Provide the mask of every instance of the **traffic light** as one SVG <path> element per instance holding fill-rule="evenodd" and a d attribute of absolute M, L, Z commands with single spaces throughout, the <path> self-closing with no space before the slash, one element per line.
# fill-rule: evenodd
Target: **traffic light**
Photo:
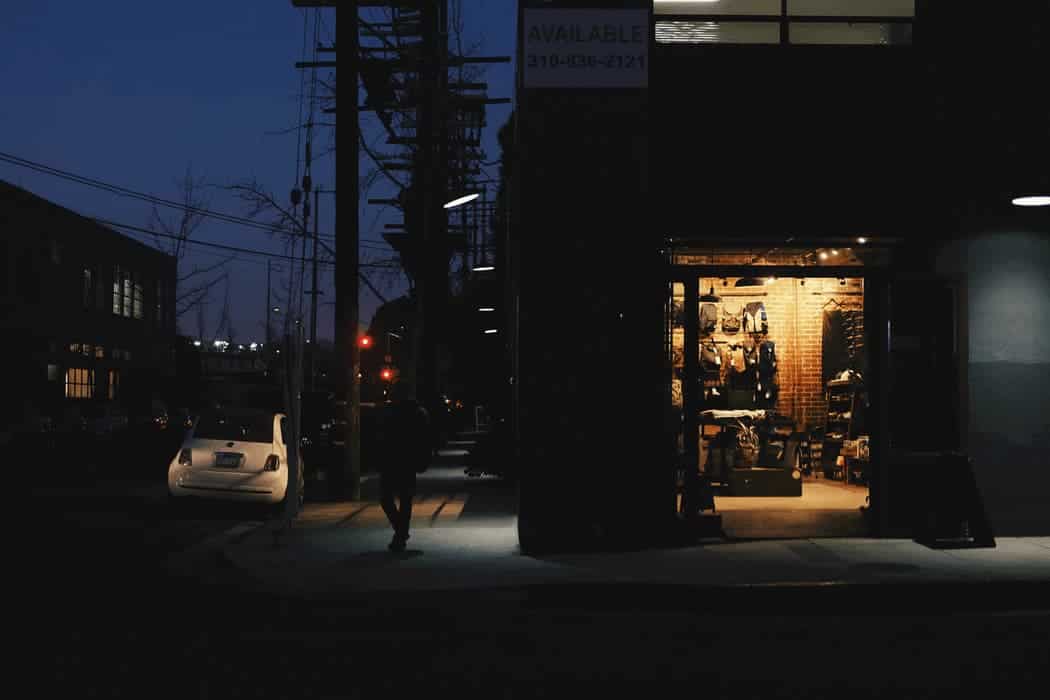
<path fill-rule="evenodd" d="M 358 337 L 357 344 L 360 349 L 370 349 L 373 345 L 373 340 L 371 336 L 367 335 L 363 335 Z"/>
<path fill-rule="evenodd" d="M 391 381 L 394 376 L 394 371 L 388 367 L 383 367 L 380 373 L 380 376 L 383 381 Z"/>

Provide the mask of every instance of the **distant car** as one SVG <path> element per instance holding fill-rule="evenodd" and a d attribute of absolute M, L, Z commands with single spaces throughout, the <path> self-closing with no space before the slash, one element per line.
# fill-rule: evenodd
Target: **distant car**
<path fill-rule="evenodd" d="M 277 506 L 284 505 L 288 490 L 288 447 L 284 437 L 290 428 L 284 413 L 224 410 L 208 412 L 200 416 L 186 435 L 179 451 L 169 465 L 168 476 L 169 493 L 173 499 L 194 496 L 202 498 L 248 502 Z M 305 468 L 300 451 L 298 488 L 293 491 L 301 507 L 304 497 L 305 481 L 303 476 Z"/>

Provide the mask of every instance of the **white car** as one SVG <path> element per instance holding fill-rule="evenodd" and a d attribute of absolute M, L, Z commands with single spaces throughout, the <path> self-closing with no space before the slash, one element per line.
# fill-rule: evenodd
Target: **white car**
<path fill-rule="evenodd" d="M 284 437 L 288 427 L 284 413 L 240 412 L 231 410 L 209 412 L 199 417 L 188 431 L 179 451 L 170 464 L 168 472 L 168 491 L 173 498 L 192 496 L 201 498 L 239 501 L 271 505 L 282 504 L 288 491 L 288 447 Z M 299 474 L 297 496 L 301 508 L 304 494 L 303 463 L 300 450 L 299 455 Z"/>

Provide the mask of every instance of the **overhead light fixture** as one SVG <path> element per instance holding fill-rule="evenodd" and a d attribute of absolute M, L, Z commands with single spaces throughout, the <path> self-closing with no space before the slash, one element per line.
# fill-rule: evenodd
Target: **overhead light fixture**
<path fill-rule="evenodd" d="M 493 312 L 496 310 L 492 307 L 479 307 L 478 310 L 480 312 Z"/>
<path fill-rule="evenodd" d="M 472 193 L 452 200 L 444 204 L 442 208 L 448 209 L 456 207 L 470 202 L 480 197 L 480 193 Z"/>
<path fill-rule="evenodd" d="M 839 280 L 839 284 L 843 286 L 846 285 L 846 279 L 844 278 L 840 278 Z"/>
<path fill-rule="evenodd" d="M 828 256 L 828 252 L 822 251 L 819 254 L 819 258 L 822 260 L 827 260 Z"/>
<path fill-rule="evenodd" d="M 776 281 L 776 277 L 772 276 L 768 278 L 765 281 L 768 286 L 768 284 L 772 284 Z"/>
<path fill-rule="evenodd" d="M 831 251 L 831 255 L 833 256 L 837 256 L 839 253 L 840 252 L 836 249 L 832 249 Z"/>
<path fill-rule="evenodd" d="M 765 281 L 761 279 L 753 277 L 747 277 L 739 279 L 735 282 L 734 286 L 738 287 L 761 286 L 765 284 Z"/>
<path fill-rule="evenodd" d="M 1029 207 L 1050 206 L 1050 196 L 1037 195 L 1039 196 L 1027 196 L 1017 197 L 1012 200 L 1012 203 L 1016 206 Z"/>
<path fill-rule="evenodd" d="M 492 271 L 496 268 L 493 266 L 489 266 L 480 266 L 472 268 L 473 272 L 477 272 Z"/>
<path fill-rule="evenodd" d="M 495 334 L 499 331 L 496 329 L 487 329 L 483 332 L 486 334 Z"/>
<path fill-rule="evenodd" d="M 868 240 L 866 237 L 858 237 L 857 239 L 857 243 L 861 245 L 867 244 Z"/>

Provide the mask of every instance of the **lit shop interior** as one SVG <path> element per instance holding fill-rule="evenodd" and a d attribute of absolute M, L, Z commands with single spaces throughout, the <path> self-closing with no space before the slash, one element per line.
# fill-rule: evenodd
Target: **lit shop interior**
<path fill-rule="evenodd" d="M 865 382 L 867 362 L 864 326 L 865 290 L 864 267 L 878 255 L 863 238 L 852 246 L 772 251 L 686 251 L 674 253 L 667 311 L 666 336 L 670 371 L 669 396 L 681 476 L 698 473 L 710 498 L 706 509 L 721 514 L 725 532 L 742 537 L 847 536 L 864 534 L 864 509 L 869 506 L 869 435 L 865 419 L 869 403 Z M 685 488 L 678 495 L 681 513 Z"/>

